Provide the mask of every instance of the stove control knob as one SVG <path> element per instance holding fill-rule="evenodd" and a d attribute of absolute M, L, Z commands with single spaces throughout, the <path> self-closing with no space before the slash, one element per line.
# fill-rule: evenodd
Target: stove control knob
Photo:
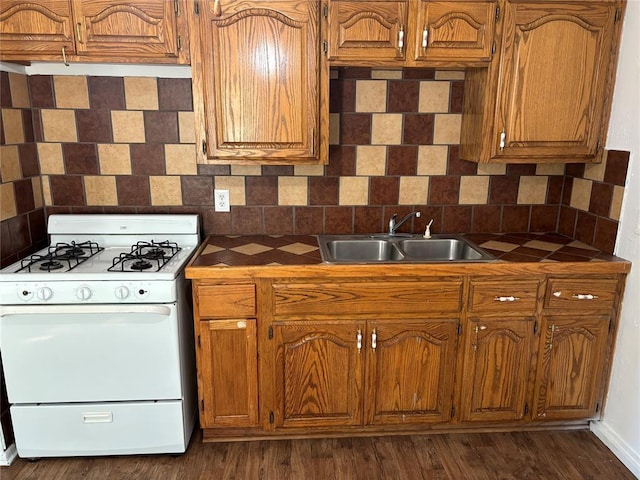
<path fill-rule="evenodd" d="M 120 286 L 115 289 L 115 295 L 118 299 L 123 300 L 127 298 L 129 296 L 130 292 L 127 286 Z"/>
<path fill-rule="evenodd" d="M 51 288 L 47 287 L 41 287 L 37 292 L 37 297 L 41 300 L 46 301 L 50 299 L 53 295 L 53 292 Z"/>
<path fill-rule="evenodd" d="M 91 297 L 92 293 L 89 287 L 83 286 L 84 287 L 79 287 L 76 292 L 77 298 L 84 301 L 89 299 Z"/>
<path fill-rule="evenodd" d="M 24 289 L 24 290 L 19 291 L 19 298 L 26 301 L 31 299 L 33 296 L 33 292 L 29 290 Z"/>

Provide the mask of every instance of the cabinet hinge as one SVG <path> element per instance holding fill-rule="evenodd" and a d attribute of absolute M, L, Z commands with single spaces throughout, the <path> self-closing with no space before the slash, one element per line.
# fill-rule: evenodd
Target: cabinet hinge
<path fill-rule="evenodd" d="M 323 6 L 323 13 L 322 13 L 325 18 L 328 18 L 328 13 L 329 11 L 328 4 L 325 3 Z"/>
<path fill-rule="evenodd" d="M 200 2 L 196 1 L 194 3 L 194 13 L 197 15 L 199 15 L 199 3 Z"/>
<path fill-rule="evenodd" d="M 451 411 L 451 417 L 452 419 L 455 415 L 455 408 L 456 407 L 452 406 Z"/>
<path fill-rule="evenodd" d="M 200 335 L 198 335 L 197 340 L 198 347 L 201 348 L 201 339 Z"/>
<path fill-rule="evenodd" d="M 462 327 L 461 323 L 458 323 L 457 328 L 457 333 L 459 337 L 462 333 Z"/>
<path fill-rule="evenodd" d="M 202 398 L 201 403 L 201 411 L 203 411 L 204 413 L 205 408 L 204 404 L 204 400 Z"/>
<path fill-rule="evenodd" d="M 274 413 L 275 412 L 271 411 L 269 413 L 269 423 L 272 424 L 273 424 L 275 420 Z"/>
<path fill-rule="evenodd" d="M 538 322 L 536 319 L 534 322 L 533 331 L 534 335 L 537 334 L 538 330 Z"/>
<path fill-rule="evenodd" d="M 207 155 L 207 147 L 206 142 L 204 139 L 202 142 L 202 150 L 203 154 Z"/>
<path fill-rule="evenodd" d="M 270 325 L 268 329 L 268 337 L 269 339 L 273 339 L 273 326 Z"/>
<path fill-rule="evenodd" d="M 611 318 L 609 322 L 608 332 L 610 333 L 612 331 L 613 325 L 613 321 Z"/>
<path fill-rule="evenodd" d="M 325 40 L 323 40 L 323 51 L 326 55 L 328 52 L 328 42 Z"/>
<path fill-rule="evenodd" d="M 617 8 L 616 11 L 614 18 L 614 23 L 617 23 L 620 19 L 621 13 L 619 8 Z"/>
<path fill-rule="evenodd" d="M 176 16 L 180 16 L 180 13 L 179 0 L 174 0 L 174 11 Z"/>
<path fill-rule="evenodd" d="M 529 408 L 528 403 L 525 403 L 524 409 L 524 413 L 525 415 L 529 412 Z"/>
<path fill-rule="evenodd" d="M 182 51 L 182 42 L 181 37 L 179 34 L 177 37 L 177 47 L 178 51 Z"/>
<path fill-rule="evenodd" d="M 596 152 L 599 152 L 601 147 L 601 142 L 599 139 L 596 144 Z"/>
<path fill-rule="evenodd" d="M 495 53 L 497 48 L 495 40 L 492 45 L 491 52 L 492 57 Z"/>
<path fill-rule="evenodd" d="M 596 403 L 596 407 L 595 412 L 598 413 L 599 413 L 600 407 L 600 403 L 598 403 L 600 402 Z"/>
<path fill-rule="evenodd" d="M 501 13 L 500 7 L 498 4 L 496 7 L 495 18 L 495 20 L 498 21 L 500 17 L 500 11 Z"/>

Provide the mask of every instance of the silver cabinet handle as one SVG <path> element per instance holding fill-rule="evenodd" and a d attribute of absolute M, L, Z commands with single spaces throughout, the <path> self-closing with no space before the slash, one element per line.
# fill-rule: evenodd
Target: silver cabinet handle
<path fill-rule="evenodd" d="M 600 298 L 596 295 L 590 294 L 574 294 L 573 293 L 572 298 L 579 300 L 592 300 Z"/>
<path fill-rule="evenodd" d="M 404 27 L 400 25 L 400 29 L 398 35 L 398 49 L 401 53 L 404 47 Z"/>
<path fill-rule="evenodd" d="M 376 329 L 373 329 L 373 331 L 371 337 L 371 346 L 373 350 L 375 350 L 377 346 L 377 336 Z"/>
<path fill-rule="evenodd" d="M 503 130 L 500 135 L 500 139 L 499 146 L 500 150 L 503 150 L 505 146 L 506 136 L 506 132 Z"/>
<path fill-rule="evenodd" d="M 521 297 L 509 296 L 497 296 L 492 300 L 500 302 L 513 302 L 521 299 L 519 298 Z"/>
<path fill-rule="evenodd" d="M 358 352 L 360 352 L 362 348 L 362 333 L 360 329 L 358 329 L 357 334 L 357 346 Z"/>
<path fill-rule="evenodd" d="M 63 62 L 65 66 L 69 66 L 69 64 L 67 60 L 66 53 L 66 47 L 63 46 L 62 48 L 62 52 Z"/>
<path fill-rule="evenodd" d="M 77 38 L 79 43 L 84 43 L 82 37 L 82 25 L 79 21 L 76 25 Z"/>
<path fill-rule="evenodd" d="M 422 48 L 425 49 L 427 48 L 428 44 L 428 30 L 426 26 L 425 26 L 423 30 L 422 37 Z"/>

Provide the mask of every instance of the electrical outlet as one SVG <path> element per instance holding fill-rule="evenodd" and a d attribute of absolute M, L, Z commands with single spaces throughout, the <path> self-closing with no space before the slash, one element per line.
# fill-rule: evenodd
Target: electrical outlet
<path fill-rule="evenodd" d="M 216 212 L 229 212 L 230 210 L 229 190 L 222 190 L 214 189 L 214 200 L 215 200 L 214 204 Z"/>

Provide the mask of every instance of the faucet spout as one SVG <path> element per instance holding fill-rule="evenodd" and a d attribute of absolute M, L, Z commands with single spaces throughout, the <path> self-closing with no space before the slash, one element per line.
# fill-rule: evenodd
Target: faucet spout
<path fill-rule="evenodd" d="M 414 217 L 420 217 L 421 215 L 420 211 L 412 212 L 408 214 L 398 222 L 396 221 L 397 217 L 397 214 L 393 214 L 389 221 L 389 235 L 395 235 L 397 230 L 406 222 L 410 219 Z"/>

